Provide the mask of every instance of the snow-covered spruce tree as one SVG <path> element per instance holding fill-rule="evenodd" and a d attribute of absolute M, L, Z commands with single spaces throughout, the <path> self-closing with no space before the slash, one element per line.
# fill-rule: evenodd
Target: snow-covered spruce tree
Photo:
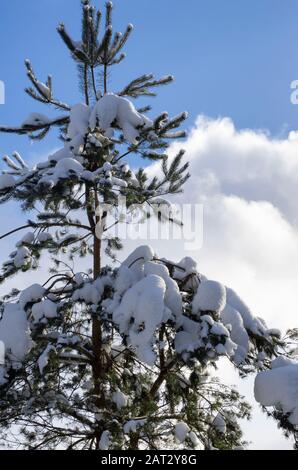
<path fill-rule="evenodd" d="M 115 251 L 121 247 L 120 240 L 110 235 L 111 228 L 122 221 L 116 207 L 119 195 L 126 198 L 128 213 L 140 204 L 146 217 L 151 216 L 154 202 L 162 203 L 164 195 L 178 193 L 189 176 L 182 151 L 170 162 L 165 153 L 171 139 L 184 137 L 185 133 L 177 129 L 186 118 L 185 112 L 171 119 L 164 113 L 152 120 L 144 115 L 150 108 L 136 109 L 131 100 L 143 96 L 154 96 L 153 88 L 172 82 L 171 75 L 158 80 L 151 75 L 142 75 L 116 94 L 108 91 L 109 70 L 126 56 L 121 52 L 133 28 L 129 25 L 124 34 L 113 33 L 111 21 L 112 4 L 107 2 L 105 21 L 88 0 L 84 0 L 82 12 L 82 37 L 80 41 L 73 40 L 62 23 L 57 29 L 78 67 L 85 102 L 71 107 L 54 96 L 51 76 L 45 84 L 38 80 L 30 62 L 26 61 L 27 73 L 32 85 L 25 91 L 36 100 L 62 111 L 54 120 L 40 114 L 31 114 L 19 128 L 1 127 L 1 131 L 27 135 L 32 139 L 42 139 L 55 125 L 60 131 L 64 146 L 45 161 L 30 169 L 17 152 L 3 160 L 9 166 L 0 178 L 1 203 L 12 200 L 20 202 L 24 211 L 34 214 L 24 225 L 4 235 L 0 239 L 25 231 L 2 268 L 1 282 L 21 272 L 37 269 L 42 252 L 49 252 L 50 276 L 42 285 L 34 284 L 20 291 L 16 288 L 2 299 L 0 317 L 0 338 L 5 344 L 5 364 L 0 367 L 0 415 L 1 445 L 36 449 L 59 448 L 82 449 L 160 449 L 164 448 L 231 449 L 244 445 L 238 420 L 249 416 L 250 408 L 236 391 L 220 383 L 210 372 L 220 357 L 225 356 L 239 369 L 241 376 L 259 370 L 256 386 L 256 398 L 264 405 L 276 405 L 275 416 L 288 431 L 293 433 L 298 422 L 298 407 L 289 385 L 298 367 L 286 354 L 286 343 L 276 330 L 268 330 L 263 320 L 256 317 L 232 290 L 198 273 L 195 261 L 187 257 L 176 263 L 157 257 L 150 247 L 139 247 L 117 268 L 102 265 L 103 252 L 115 259 Z M 133 172 L 128 165 L 131 154 L 160 162 L 163 176 L 150 179 L 143 169 Z M 88 271 L 82 272 L 83 256 L 94 260 Z M 166 211 L 155 211 L 163 219 Z"/>

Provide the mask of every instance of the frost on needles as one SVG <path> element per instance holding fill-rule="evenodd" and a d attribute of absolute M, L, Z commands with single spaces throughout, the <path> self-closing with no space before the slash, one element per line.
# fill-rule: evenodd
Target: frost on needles
<path fill-rule="evenodd" d="M 135 98 L 154 96 L 155 87 L 171 83 L 172 75 L 156 79 L 152 74 L 142 75 L 117 92 L 108 90 L 110 69 L 126 58 L 122 50 L 133 28 L 130 24 L 123 34 L 112 32 L 112 4 L 107 2 L 105 20 L 88 0 L 82 1 L 82 36 L 80 40 L 73 39 L 63 23 L 57 29 L 78 68 L 83 102 L 71 106 L 55 96 L 52 76 L 44 83 L 38 79 L 30 61 L 25 62 L 30 85 L 26 91 L 32 98 L 59 111 L 55 118 L 32 112 L 19 127 L 0 126 L 0 131 L 27 135 L 32 139 L 43 139 L 52 128 L 57 128 L 63 143 L 61 148 L 31 169 L 17 152 L 3 159 L 6 166 L 0 179 L 0 202 L 15 200 L 31 217 L 23 224 L 0 238 L 19 235 L 16 245 L 3 264 L 0 279 L 2 283 L 21 272 L 28 272 L 27 288 L 10 291 L 1 299 L 0 320 L 0 340 L 5 343 L 5 363 L 0 366 L 0 445 L 29 448 L 112 449 L 233 449 L 245 446 L 238 420 L 249 417 L 250 407 L 236 390 L 221 383 L 213 371 L 221 357 L 231 361 L 242 376 L 256 373 L 255 396 L 266 412 L 274 416 L 287 434 L 292 433 L 297 439 L 298 411 L 297 393 L 298 365 L 292 353 L 291 346 L 298 333 L 290 330 L 284 339 L 277 330 L 268 329 L 264 321 L 254 314 L 233 290 L 204 276 L 193 259 L 167 260 L 147 246 L 137 247 L 122 264 L 103 264 L 103 254 L 114 262 L 122 242 L 110 234 L 111 227 L 122 222 L 117 206 L 119 196 L 126 197 L 128 212 L 138 205 L 143 207 L 142 219 L 155 216 L 167 223 L 174 223 L 170 209 L 162 212 L 152 210 L 153 203 L 171 205 L 165 197 L 180 192 L 189 176 L 182 149 L 172 160 L 166 156 L 171 139 L 184 138 L 185 132 L 179 129 L 187 116 L 185 112 L 171 118 L 165 113 L 149 118 L 150 106 L 136 107 Z M 131 155 L 160 163 L 162 176 L 150 178 L 142 167 L 134 172 L 130 166 Z M 30 286 L 29 271 L 38 269 L 42 255 L 48 253 L 49 278 Z M 84 256 L 90 263 L 88 270 L 81 270 Z"/>

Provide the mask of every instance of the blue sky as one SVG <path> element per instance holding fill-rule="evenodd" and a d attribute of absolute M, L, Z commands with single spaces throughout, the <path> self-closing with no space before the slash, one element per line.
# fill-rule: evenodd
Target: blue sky
<path fill-rule="evenodd" d="M 297 0 L 189 0 L 185 2 L 177 0 L 114 0 L 115 28 L 123 29 L 130 20 L 135 26 L 135 30 L 126 48 L 128 56 L 124 64 L 114 67 L 110 83 L 110 88 L 116 90 L 139 74 L 153 71 L 157 76 L 169 73 L 175 74 L 176 82 L 160 91 L 158 98 L 152 101 L 156 112 L 167 110 L 173 114 L 185 109 L 191 114 L 187 125 L 192 125 L 197 115 L 202 113 L 211 117 L 230 116 L 238 128 L 267 129 L 274 135 L 296 128 L 298 109 L 290 103 L 290 82 L 298 77 L 298 30 L 297 26 L 298 4 Z M 34 102 L 22 92 L 27 82 L 23 65 L 24 58 L 30 58 L 40 79 L 44 79 L 48 73 L 52 74 L 57 96 L 71 103 L 79 102 L 76 71 L 70 57 L 54 28 L 63 19 L 72 35 L 78 36 L 80 21 L 80 0 L 30 0 L 23 2 L 16 0 L 1 0 L 0 13 L 2 19 L 0 31 L 1 51 L 0 79 L 6 83 L 6 106 L 0 106 L 0 123 L 19 124 L 32 111 L 49 112 L 44 106 Z M 44 142 L 31 145 L 25 137 L 0 136 L 0 153 L 9 153 L 17 148 L 27 157 L 47 151 L 55 146 L 56 134 L 52 133 Z M 103 5 L 104 1 L 96 1 L 96 5 Z"/>

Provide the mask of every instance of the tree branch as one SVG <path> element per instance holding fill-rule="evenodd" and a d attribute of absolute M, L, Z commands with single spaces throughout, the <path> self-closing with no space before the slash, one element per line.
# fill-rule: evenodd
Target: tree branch
<path fill-rule="evenodd" d="M 68 117 L 70 116 L 63 116 L 54 119 L 45 123 L 38 124 L 26 125 L 19 127 L 0 126 L 0 132 L 7 133 L 14 133 L 22 135 L 46 129 L 48 129 L 52 126 L 61 126 L 69 123 L 70 118 Z"/>
<path fill-rule="evenodd" d="M 12 230 L 1 236 L 0 235 L 0 240 L 1 240 L 19 231 L 23 230 L 27 228 L 41 228 L 60 227 L 65 227 L 65 225 L 74 227 L 79 228 L 90 231 L 93 233 L 93 230 L 88 226 L 80 224 L 72 223 L 68 223 L 64 224 L 60 223 L 46 223 L 42 224 L 27 224 L 13 230 Z"/>

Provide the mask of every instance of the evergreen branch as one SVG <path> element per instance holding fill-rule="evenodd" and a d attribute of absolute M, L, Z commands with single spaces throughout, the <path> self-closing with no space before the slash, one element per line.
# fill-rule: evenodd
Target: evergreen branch
<path fill-rule="evenodd" d="M 160 128 L 163 123 L 168 120 L 168 114 L 167 112 L 163 112 L 155 119 L 153 124 L 154 126 L 155 131 L 157 132 Z"/>
<path fill-rule="evenodd" d="M 94 32 L 95 30 L 95 38 L 97 38 L 99 34 L 101 20 L 102 14 L 100 10 L 98 10 L 96 14 L 95 27 Z"/>
<path fill-rule="evenodd" d="M 70 116 L 63 116 L 51 120 L 45 123 L 35 124 L 27 124 L 20 127 L 18 127 L 0 126 L 0 132 L 7 133 L 14 133 L 22 135 L 27 134 L 28 134 L 41 130 L 48 129 L 53 126 L 63 126 L 69 123 L 70 118 L 68 117 Z"/>
<path fill-rule="evenodd" d="M 47 104 L 51 104 L 58 108 L 66 110 L 70 110 L 70 106 L 60 101 L 53 98 L 52 81 L 52 77 L 49 75 L 47 79 L 46 84 L 41 83 L 37 78 L 32 67 L 31 63 L 28 59 L 24 62 L 27 69 L 27 75 L 33 85 L 35 89 L 30 88 L 26 88 L 25 92 L 34 99 L 43 103 Z"/>
<path fill-rule="evenodd" d="M 171 83 L 175 79 L 171 75 L 163 77 L 160 79 L 154 80 L 154 74 L 150 74 L 148 75 L 143 75 L 134 80 L 127 85 L 119 94 L 119 96 L 129 96 L 135 98 L 139 96 L 155 96 L 155 94 L 148 89 L 155 87 Z"/>
<path fill-rule="evenodd" d="M 76 45 L 65 29 L 65 25 L 62 23 L 61 22 L 57 29 L 58 32 L 64 42 L 72 54 L 73 53 L 74 53 L 76 49 Z"/>
<path fill-rule="evenodd" d="M 182 122 L 183 122 L 187 119 L 188 115 L 188 113 L 184 112 L 180 114 L 169 120 L 161 129 L 159 134 L 160 136 L 164 136 L 168 131 L 178 127 L 180 126 Z"/>
<path fill-rule="evenodd" d="M 0 240 L 1 240 L 15 233 L 25 229 L 28 228 L 42 228 L 61 227 L 65 227 L 65 225 L 72 227 L 74 227 L 84 229 L 93 232 L 93 230 L 88 226 L 82 224 L 70 223 L 35 223 L 31 222 L 27 224 L 19 227 L 8 232 L 1 236 L 0 235 Z"/>
<path fill-rule="evenodd" d="M 85 63 L 89 63 L 89 59 L 86 53 L 81 49 L 81 45 L 79 45 L 71 38 L 67 32 L 63 23 L 62 23 L 58 26 L 57 30 L 60 36 L 70 51 L 72 55 L 77 61 Z"/>
<path fill-rule="evenodd" d="M 150 111 L 153 108 L 149 105 L 145 106 L 141 108 L 138 108 L 137 110 L 140 114 L 144 114 Z"/>
<path fill-rule="evenodd" d="M 110 47 L 108 55 L 109 63 L 111 63 L 115 57 L 117 53 L 118 52 L 116 52 L 122 38 L 122 33 L 120 32 L 116 32 L 118 33 L 115 33 L 113 41 Z"/>
<path fill-rule="evenodd" d="M 177 363 L 178 361 L 178 357 L 175 357 L 168 362 L 160 372 L 157 378 L 153 384 L 149 392 L 149 397 L 154 398 L 161 385 L 162 385 L 167 375 L 171 370 Z"/>
<path fill-rule="evenodd" d="M 174 139 L 183 138 L 187 137 L 187 132 L 182 130 L 181 131 L 173 132 L 166 132 L 162 134 L 162 137 L 165 139 Z"/>
<path fill-rule="evenodd" d="M 35 100 L 45 104 L 51 104 L 57 108 L 69 111 L 71 109 L 69 105 L 58 100 L 53 99 L 49 100 L 46 99 L 41 96 L 40 96 L 31 88 L 27 87 L 26 89 L 25 87 L 25 92 Z"/>
<path fill-rule="evenodd" d="M 113 59 L 109 60 L 109 64 L 110 66 L 119 64 L 120 63 L 126 58 L 126 54 L 125 53 L 121 53 L 118 58 Z"/>
<path fill-rule="evenodd" d="M 28 170 L 29 169 L 27 164 L 24 161 L 20 155 L 16 150 L 12 155 L 14 159 L 18 162 L 22 169 Z"/>
<path fill-rule="evenodd" d="M 112 15 L 113 3 L 110 1 L 109 0 L 106 4 L 106 28 L 108 28 L 112 23 Z"/>
<path fill-rule="evenodd" d="M 120 39 L 117 46 L 114 47 L 110 54 L 109 60 L 112 60 L 116 55 L 124 46 L 128 39 L 130 35 L 133 30 L 133 25 L 131 24 L 130 23 L 127 27 L 125 32 Z"/>
<path fill-rule="evenodd" d="M 153 74 L 147 74 L 139 77 L 130 82 L 122 91 L 118 93 L 119 96 L 123 96 L 127 94 L 132 88 L 139 84 L 141 84 L 146 81 L 149 80 L 154 77 Z"/>
<path fill-rule="evenodd" d="M 99 46 L 96 53 L 95 57 L 95 61 L 96 63 L 105 64 L 106 62 L 107 53 L 110 41 L 111 41 L 112 35 L 113 29 L 112 31 L 112 26 L 108 26 L 103 37 L 102 41 Z"/>

